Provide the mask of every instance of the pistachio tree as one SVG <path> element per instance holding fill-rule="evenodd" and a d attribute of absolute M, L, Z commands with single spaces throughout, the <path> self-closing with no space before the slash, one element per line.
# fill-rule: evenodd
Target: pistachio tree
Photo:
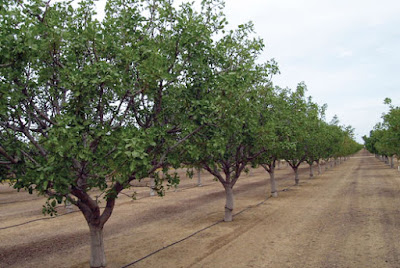
<path fill-rule="evenodd" d="M 213 36 L 226 24 L 221 11 L 222 4 L 217 0 L 202 1 L 201 11 L 195 12 L 191 4 L 185 4 L 176 9 L 169 0 L 142 1 L 132 0 L 109 0 L 106 5 L 105 18 L 101 22 L 95 19 L 94 4 L 92 0 L 83 0 L 76 9 L 68 3 L 37 0 L 21 1 L 6 1 L 0 5 L 0 44 L 1 48 L 0 71 L 0 180 L 10 180 L 16 189 L 23 189 L 49 197 L 43 211 L 54 215 L 57 203 L 69 202 L 77 206 L 85 218 L 89 227 L 91 242 L 90 267 L 106 267 L 102 229 L 112 213 L 119 193 L 130 186 L 130 182 L 147 177 L 158 169 L 180 164 L 173 152 L 207 123 L 204 115 L 212 111 L 208 103 L 200 101 L 209 88 L 200 86 L 210 80 L 210 56 L 214 48 Z M 165 179 L 170 185 L 178 182 L 177 177 L 166 174 Z M 158 178 L 156 188 L 162 195 L 163 189 L 162 179 Z"/>
<path fill-rule="evenodd" d="M 320 170 L 320 160 L 325 160 L 325 169 L 327 169 L 329 161 L 335 154 L 339 150 L 342 134 L 341 128 L 336 125 L 322 121 L 320 125 L 320 134 L 322 138 L 321 142 L 319 144 L 319 148 L 318 152 L 320 159 L 316 161 Z"/>
<path fill-rule="evenodd" d="M 307 111 L 308 105 L 307 100 L 305 96 L 305 91 L 307 90 L 306 86 L 303 82 L 299 83 L 295 91 L 288 91 L 286 112 L 287 116 L 286 120 L 282 123 L 289 127 L 289 131 L 287 134 L 287 141 L 291 144 L 290 148 L 285 150 L 283 157 L 293 170 L 295 175 L 295 184 L 298 185 L 299 181 L 298 169 L 301 163 L 305 162 L 306 156 L 306 144 L 308 132 L 307 119 Z"/>
<path fill-rule="evenodd" d="M 245 24 L 239 26 L 237 30 L 231 31 L 217 42 L 214 57 L 216 61 L 214 65 L 215 79 L 212 84 L 206 84 L 209 88 L 209 96 L 203 100 L 210 102 L 216 111 L 209 116 L 214 118 L 212 123 L 191 138 L 190 149 L 186 150 L 190 155 L 189 159 L 193 164 L 200 165 L 220 182 L 224 188 L 226 199 L 224 221 L 232 221 L 233 210 L 234 206 L 233 188 L 249 162 L 260 154 L 264 149 L 259 145 L 260 141 L 258 134 L 260 130 L 260 105 L 259 96 L 271 94 L 270 76 L 277 72 L 276 64 L 272 62 L 260 65 L 256 64 L 256 60 L 263 47 L 263 41 L 249 36 L 253 33 L 253 24 Z"/>
<path fill-rule="evenodd" d="M 312 102 L 310 97 L 308 104 L 306 121 L 305 123 L 307 127 L 306 138 L 305 142 L 306 148 L 306 155 L 305 162 L 307 162 L 309 166 L 310 173 L 310 177 L 314 177 L 314 173 L 313 166 L 314 162 L 318 164 L 318 170 L 320 175 L 321 171 L 319 163 L 323 149 L 323 145 L 326 141 L 324 136 L 322 120 L 326 109 L 326 104 L 320 107 L 315 103 Z"/>
<path fill-rule="evenodd" d="M 252 161 L 253 166 L 261 165 L 270 176 L 270 192 L 272 197 L 278 197 L 278 188 L 275 179 L 275 174 L 276 162 L 283 158 L 284 152 L 291 149 L 292 144 L 288 140 L 287 138 L 290 131 L 289 125 L 283 123 L 288 119 L 287 115 L 287 90 L 275 87 L 273 94 L 269 94 L 266 98 L 258 98 L 262 102 L 261 109 L 261 114 L 260 123 L 263 127 L 260 129 L 259 138 L 262 140 L 261 145 L 264 150 L 257 158 Z M 270 196 L 268 192 L 267 197 Z"/>
<path fill-rule="evenodd" d="M 392 158 L 396 153 L 396 147 L 393 146 L 393 141 L 394 141 L 393 137 L 387 127 L 386 127 L 381 123 L 377 123 L 374 127 L 374 129 L 370 132 L 370 136 L 367 141 L 371 147 L 367 146 L 367 149 L 371 152 L 375 153 L 382 157 L 385 162 L 387 162 L 389 157 Z"/>

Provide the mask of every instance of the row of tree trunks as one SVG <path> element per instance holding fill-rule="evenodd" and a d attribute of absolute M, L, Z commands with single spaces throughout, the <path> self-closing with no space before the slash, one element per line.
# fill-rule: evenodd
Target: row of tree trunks
<path fill-rule="evenodd" d="M 380 155 L 375 154 L 375 157 L 386 164 L 390 166 L 390 168 L 394 168 L 395 166 L 395 159 L 394 155 L 393 155 L 389 157 L 388 156 Z"/>

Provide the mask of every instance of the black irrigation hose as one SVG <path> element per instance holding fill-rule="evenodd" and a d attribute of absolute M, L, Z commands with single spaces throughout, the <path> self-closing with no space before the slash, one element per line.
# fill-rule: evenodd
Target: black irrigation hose
<path fill-rule="evenodd" d="M 15 201 L 11 201 L 1 202 L 0 205 L 11 204 L 23 202 L 38 200 L 40 198 L 30 198 L 32 199 L 19 200 Z"/>
<path fill-rule="evenodd" d="M 37 219 L 32 220 L 25 222 L 17 224 L 4 227 L 0 227 L 0 230 L 4 230 L 6 229 L 18 227 L 24 225 L 38 221 L 45 220 L 55 219 L 59 217 L 74 213 L 81 212 L 78 210 L 76 211 L 69 212 L 62 214 L 58 215 L 54 217 L 45 217 Z M 199 187 L 197 186 L 191 186 L 193 187 L 181 188 L 181 192 L 182 191 L 189 189 Z M 140 198 L 134 199 L 136 200 L 140 200 L 145 198 L 149 198 L 152 196 L 145 196 Z M 100 208 L 104 209 L 106 207 L 100 207 Z M 209 185 L 210 184 L 206 184 L 202 186 Z M 122 194 L 126 195 L 128 194 L 123 193 Z"/>
<path fill-rule="evenodd" d="M 81 211 L 71 211 L 73 212 L 69 212 L 62 214 L 58 215 L 55 217 L 46 217 L 40 218 L 17 224 L 4 227 L 0 227 L 0 230 L 4 230 L 6 229 L 13 228 L 31 223 L 38 221 L 52 219 Z M 167 246 L 152 253 L 128 265 L 129 266 L 160 251 L 177 243 L 182 242 L 178 241 L 172 244 Z M 188 239 L 190 237 L 219 223 L 221 222 L 217 222 L 205 228 L 194 233 L 188 237 L 184 238 L 182 241 Z M 268 200 L 266 199 L 260 203 L 253 206 L 251 206 L 233 215 L 235 216 L 250 208 L 261 205 L 263 203 Z M 200 187 L 196 185 L 196 186 L 189 187 L 185 188 L 181 188 L 181 192 L 182 191 L 193 188 Z M 146 196 L 139 198 L 135 200 L 138 200 L 151 197 L 152 196 Z M 288 189 L 294 186 L 294 185 L 279 191 L 285 191 L 290 190 Z M 212 182 L 208 184 L 212 184 L 215 182 Z M 124 266 L 122 267 L 126 267 L 128 266 Z M 103 208 L 105 207 L 100 207 Z"/>
<path fill-rule="evenodd" d="M 126 265 L 121 267 L 122 268 L 128 267 L 133 265 L 155 254 L 176 244 L 177 244 L 186 240 L 201 232 L 210 228 L 224 221 L 221 220 L 219 221 L 214 223 L 195 232 L 183 238 L 168 245 L 156 250 L 145 256 Z"/>
<path fill-rule="evenodd" d="M 69 214 L 78 212 L 80 211 L 71 211 L 73 212 L 68 212 L 64 214 L 58 215 L 56 216 L 58 217 L 45 217 L 37 219 L 32 220 L 25 222 L 13 225 L 4 227 L 1 227 L 0 230 L 3 230 L 16 227 L 38 221 L 45 220 L 53 219 L 59 217 Z"/>
<path fill-rule="evenodd" d="M 190 238 L 201 232 L 206 230 L 224 221 L 220 220 L 189 235 L 181 239 L 170 244 L 150 253 L 147 255 L 124 266 L 120 268 L 125 268 L 133 265 L 159 252 L 163 250 L 173 246 Z M 68 212 L 64 214 L 58 215 L 56 216 L 58 217 L 51 217 L 41 218 L 14 225 L 3 227 L 0 228 L 0 230 L 2 230 L 16 227 L 34 222 L 42 220 L 47 220 L 52 219 L 63 216 L 73 213 L 79 212 L 81 211 L 71 211 L 73 212 Z M 270 197 L 269 197 L 261 202 L 260 202 L 255 205 L 249 206 L 246 208 L 234 214 L 233 216 L 236 216 L 252 208 L 258 207 L 259 206 L 265 203 Z M 282 192 L 287 191 L 291 188 L 297 185 L 291 185 L 279 191 Z M 198 187 L 199 186 L 191 186 L 193 187 L 189 187 L 181 189 L 182 191 L 185 190 Z M 139 198 L 137 200 L 145 198 L 149 198 L 151 196 L 147 196 Z"/>
<path fill-rule="evenodd" d="M 45 217 L 37 219 L 32 220 L 25 222 L 9 226 L 4 227 L 0 227 L 0 230 L 4 230 L 6 229 L 13 228 L 31 223 L 38 221 L 45 220 L 54 219 L 58 217 L 59 217 L 73 213 L 79 212 L 81 211 L 71 211 L 73 212 L 68 212 L 64 214 L 57 215 L 56 217 Z M 184 188 L 182 186 L 181 191 L 182 191 L 193 188 L 200 187 L 197 185 L 195 186 Z M 285 191 L 290 190 L 288 189 L 292 187 L 295 185 L 291 186 L 279 191 Z M 152 197 L 150 196 L 143 196 L 145 197 L 138 198 L 135 200 L 140 200 L 140 199 Z M 218 222 L 214 224 L 208 227 L 208 228 L 215 225 L 219 223 L 220 222 Z M 260 205 L 260 204 L 265 202 L 267 199 L 265 200 L 259 204 L 255 205 L 256 206 Z M 244 211 L 241 211 L 236 214 L 234 214 L 234 216 L 243 212 Z M 212 184 L 215 182 L 210 182 L 212 183 L 206 184 L 207 185 Z M 246 210 L 251 207 L 249 207 L 244 210 Z M 104 208 L 106 207 L 102 207 L 100 208 Z M 159 251 L 162 250 L 161 248 Z M 199 232 L 203 230 L 198 231 Z"/>
<path fill-rule="evenodd" d="M 25 222 L 17 224 L 4 227 L 0 227 L 0 230 L 4 230 L 6 229 L 18 227 L 24 225 L 38 221 L 45 220 L 53 219 L 70 214 L 80 212 L 79 210 L 77 211 L 73 211 L 58 215 L 55 217 L 45 217 L 37 219 L 32 220 Z M 181 191 L 194 188 L 199 187 L 197 184 L 196 186 L 181 188 Z M 143 196 L 145 197 L 138 198 L 135 200 L 140 200 L 144 198 L 149 198 L 152 196 Z M 279 191 L 287 191 L 288 189 L 292 187 L 293 186 L 291 186 Z M 204 186 L 215 183 L 216 182 L 212 182 L 207 184 L 201 185 Z M 238 214 L 244 212 L 242 211 L 241 211 L 236 214 L 234 214 L 234 216 Z M 214 226 L 216 223 L 208 227 Z M 266 201 L 265 199 L 262 203 Z M 100 208 L 104 208 L 106 207 L 102 207 Z M 259 204 L 255 205 L 258 206 Z M 198 231 L 199 232 L 203 230 Z"/>
<path fill-rule="evenodd" d="M 122 268 L 130 267 L 131 266 L 161 251 L 173 246 L 190 238 L 194 236 L 199 233 L 211 228 L 212 227 L 223 222 L 223 220 L 220 220 L 191 234 L 183 238 L 168 245 L 158 249 L 150 253 L 145 256 L 134 261 L 121 267 Z M 271 198 L 269 197 L 264 200 L 254 205 L 249 206 L 238 212 L 232 216 L 236 216 L 248 210 L 259 206 L 263 204 Z M 286 191 L 287 191 L 292 187 L 296 185 L 291 185 L 293 186 L 288 186 L 288 187 L 281 190 L 280 189 L 281 192 Z"/>

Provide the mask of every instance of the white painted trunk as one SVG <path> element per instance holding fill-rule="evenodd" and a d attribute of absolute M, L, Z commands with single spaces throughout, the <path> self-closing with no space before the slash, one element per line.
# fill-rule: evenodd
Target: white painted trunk
<path fill-rule="evenodd" d="M 296 168 L 294 169 L 295 175 L 295 185 L 298 185 L 299 184 L 299 180 L 298 169 Z"/>
<path fill-rule="evenodd" d="M 234 203 L 233 194 L 233 190 L 231 186 L 225 186 L 226 199 L 225 212 L 224 221 L 227 222 L 231 222 L 233 217 L 233 211 Z"/>
<path fill-rule="evenodd" d="M 90 260 L 90 264 L 91 268 L 107 267 L 106 266 L 106 261 L 104 249 L 103 236 L 103 229 L 99 227 L 95 226 L 90 226 L 89 224 L 90 233 L 91 251 Z"/>
<path fill-rule="evenodd" d="M 67 212 L 68 213 L 72 212 L 74 210 L 71 202 L 67 200 L 65 203 L 65 207 Z"/>
<path fill-rule="evenodd" d="M 318 164 L 318 175 L 322 174 L 321 173 L 321 166 L 320 162 L 316 163 Z"/>
<path fill-rule="evenodd" d="M 394 156 L 391 156 L 391 159 L 390 164 L 391 168 L 394 168 Z"/>
<path fill-rule="evenodd" d="M 272 197 L 278 197 L 278 193 L 276 184 L 275 177 L 274 169 L 272 168 L 271 172 L 269 172 L 270 178 L 271 189 L 271 193 Z"/>
<path fill-rule="evenodd" d="M 200 187 L 202 186 L 201 177 L 201 170 L 199 167 L 197 170 L 197 175 L 198 179 L 197 182 L 197 186 Z"/>

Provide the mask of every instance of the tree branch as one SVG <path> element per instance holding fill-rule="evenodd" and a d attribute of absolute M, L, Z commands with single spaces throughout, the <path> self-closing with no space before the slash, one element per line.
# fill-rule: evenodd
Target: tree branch
<path fill-rule="evenodd" d="M 160 158 L 156 166 L 153 167 L 149 173 L 150 174 L 153 172 L 163 164 L 166 157 L 168 153 L 175 149 L 178 146 L 188 139 L 196 133 L 200 131 L 204 126 L 203 124 L 196 129 L 177 142 L 172 146 L 168 148 Z"/>
<path fill-rule="evenodd" d="M 23 150 L 21 150 L 22 154 L 26 157 L 32 162 L 37 165 L 39 165 L 32 157 Z"/>
<path fill-rule="evenodd" d="M 5 64 L 0 64 L 0 68 L 5 68 L 9 67 L 13 65 L 13 63 L 3 63 Z"/>
<path fill-rule="evenodd" d="M 41 155 L 45 157 L 47 156 L 47 152 L 45 150 L 34 138 L 29 132 L 29 131 L 25 126 L 22 131 L 25 135 L 39 151 Z"/>
<path fill-rule="evenodd" d="M 10 160 L 11 163 L 14 164 L 18 163 L 18 159 L 16 158 L 14 158 L 7 153 L 5 149 L 1 146 L 0 147 L 0 154 L 2 155 L 9 160 Z"/>
<path fill-rule="evenodd" d="M 224 180 L 220 173 L 217 169 L 215 165 L 212 169 L 207 163 L 203 163 L 202 165 L 204 169 L 206 169 L 209 173 L 213 175 L 224 185 L 226 184 L 226 180 Z"/>

